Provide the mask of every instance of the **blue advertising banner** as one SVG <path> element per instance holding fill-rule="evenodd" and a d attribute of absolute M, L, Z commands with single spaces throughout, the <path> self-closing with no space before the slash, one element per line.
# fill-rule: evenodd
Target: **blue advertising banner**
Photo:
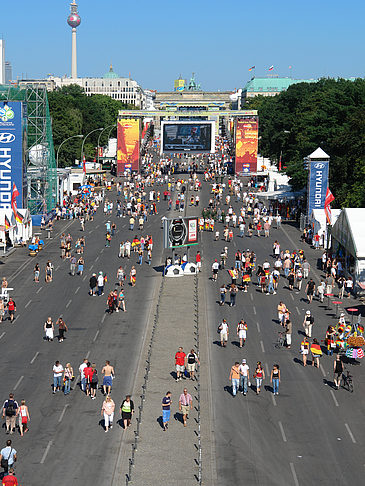
<path fill-rule="evenodd" d="M 329 161 L 311 161 L 309 169 L 309 176 L 308 199 L 308 216 L 310 215 L 313 209 L 324 209 L 326 193 L 328 185 L 328 181 Z"/>
<path fill-rule="evenodd" d="M 24 185 L 23 162 L 23 143 L 22 106 L 22 102 L 0 102 L 0 209 L 11 209 L 11 201 L 13 186 L 14 182 L 19 193 L 16 199 L 18 209 L 23 207 Z"/>

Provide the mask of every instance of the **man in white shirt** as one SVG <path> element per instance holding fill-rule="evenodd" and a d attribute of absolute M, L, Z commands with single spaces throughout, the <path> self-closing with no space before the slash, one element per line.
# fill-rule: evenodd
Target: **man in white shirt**
<path fill-rule="evenodd" d="M 82 391 L 86 392 L 86 378 L 84 372 L 84 370 L 87 366 L 88 359 L 85 358 L 83 362 L 79 367 L 80 379 L 80 383 Z"/>
<path fill-rule="evenodd" d="M 219 327 L 220 333 L 221 347 L 226 347 L 227 341 L 228 341 L 229 327 L 225 318 L 223 320 Z"/>
<path fill-rule="evenodd" d="M 53 376 L 54 380 L 53 389 L 53 394 L 57 393 L 55 392 L 61 390 L 62 382 L 62 378 L 64 369 L 62 365 L 61 365 L 59 361 L 56 361 L 54 366 L 53 367 Z"/>
<path fill-rule="evenodd" d="M 239 370 L 241 375 L 241 382 L 242 394 L 246 396 L 248 388 L 249 378 L 249 367 L 246 362 L 246 359 L 242 359 L 242 364 L 239 366 Z"/>
<path fill-rule="evenodd" d="M 212 279 L 213 281 L 217 281 L 217 277 L 219 268 L 219 264 L 216 259 L 213 263 L 212 266 Z"/>

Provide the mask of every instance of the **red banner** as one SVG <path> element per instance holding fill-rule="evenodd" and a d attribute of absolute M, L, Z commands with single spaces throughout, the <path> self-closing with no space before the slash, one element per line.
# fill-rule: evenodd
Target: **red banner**
<path fill-rule="evenodd" d="M 235 168 L 235 172 L 238 173 L 248 174 L 257 171 L 257 162 L 258 140 L 258 122 L 257 117 L 245 120 L 237 120 L 236 133 L 236 145 Z"/>
<path fill-rule="evenodd" d="M 140 121 L 137 119 L 122 119 L 118 120 L 117 131 L 117 175 L 123 174 L 125 170 L 134 171 L 139 171 L 140 138 Z"/>

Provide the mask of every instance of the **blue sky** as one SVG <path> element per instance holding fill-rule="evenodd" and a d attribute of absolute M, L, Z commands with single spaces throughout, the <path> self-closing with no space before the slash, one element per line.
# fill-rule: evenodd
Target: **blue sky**
<path fill-rule="evenodd" d="M 275 65 L 274 73 L 283 76 L 291 75 L 288 66 L 292 65 L 292 77 L 303 78 L 364 76 L 365 14 L 365 2 L 361 0 L 346 2 L 335 0 L 277 1 L 189 0 L 177 2 L 158 0 L 154 2 L 143 0 L 126 2 L 122 0 L 78 0 L 81 25 L 78 29 L 78 76 L 99 76 L 106 72 L 111 61 L 116 72 L 124 77 L 130 73 L 145 89 L 172 90 L 174 79 L 181 75 L 188 79 L 194 70 L 198 82 L 207 90 L 232 90 L 243 86 L 250 77 L 248 67 L 256 65 L 256 77 L 268 74 L 267 67 Z M 43 77 L 50 73 L 61 75 L 70 74 L 71 30 L 66 22 L 70 1 L 58 0 L 20 0 L 13 2 L 2 0 L 0 33 L 6 42 L 6 58 L 12 62 L 14 76 L 33 78 Z"/>

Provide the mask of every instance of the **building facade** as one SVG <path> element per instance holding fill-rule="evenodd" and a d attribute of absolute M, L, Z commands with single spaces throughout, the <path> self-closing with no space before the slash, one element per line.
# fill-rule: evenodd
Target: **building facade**
<path fill-rule="evenodd" d="M 288 89 L 291 85 L 299 83 L 304 83 L 317 82 L 314 79 L 310 80 L 287 78 L 289 77 L 282 78 L 278 77 L 268 77 L 258 78 L 254 77 L 246 84 L 242 91 L 242 104 L 248 99 L 259 95 L 264 96 L 275 96 Z"/>
<path fill-rule="evenodd" d="M 0 39 L 0 84 L 5 84 L 5 41 L 2 39 Z"/>
<path fill-rule="evenodd" d="M 12 66 L 10 62 L 9 61 L 5 61 L 5 84 L 10 84 L 13 78 L 12 70 Z"/>

